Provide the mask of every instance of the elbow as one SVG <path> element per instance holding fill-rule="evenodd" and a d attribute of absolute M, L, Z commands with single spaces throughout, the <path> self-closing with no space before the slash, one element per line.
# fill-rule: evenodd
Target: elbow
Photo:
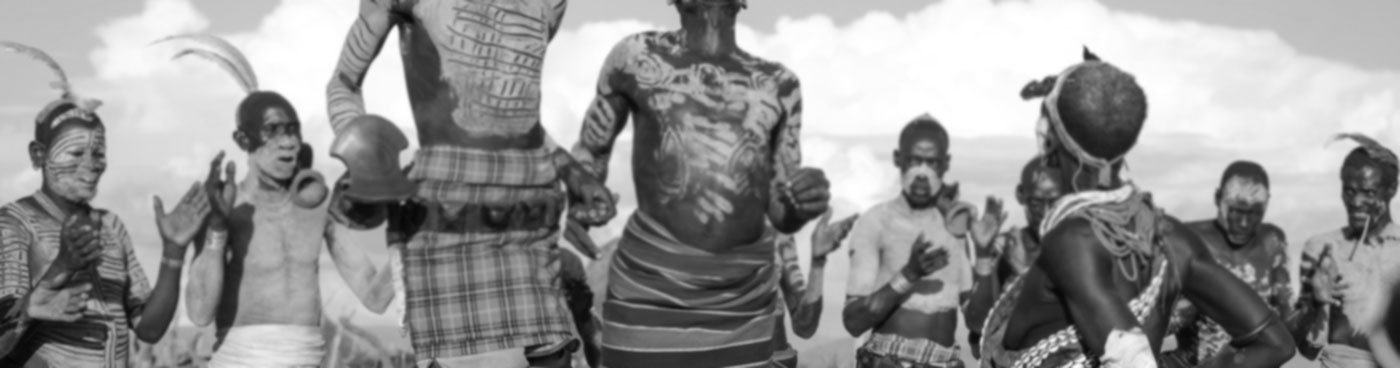
<path fill-rule="evenodd" d="M 859 337 L 869 326 L 860 316 L 860 307 L 848 305 L 843 312 L 843 325 L 846 331 L 853 337 Z"/>
<path fill-rule="evenodd" d="M 1266 362 L 1265 366 L 1281 366 L 1296 355 L 1298 350 L 1295 342 L 1291 335 L 1281 323 L 1275 322 L 1275 324 L 1269 328 L 1269 332 L 1265 334 L 1264 338 L 1259 341 L 1261 348 L 1267 349 L 1267 353 L 1263 357 Z"/>
<path fill-rule="evenodd" d="M 372 312 L 376 314 L 382 314 L 386 312 L 394 297 L 393 293 L 377 293 L 379 294 L 364 303 L 365 307 Z"/>
<path fill-rule="evenodd" d="M 137 328 L 135 331 L 136 337 L 142 342 L 148 344 L 156 344 L 163 338 L 164 333 L 163 329 L 147 328 Z"/>

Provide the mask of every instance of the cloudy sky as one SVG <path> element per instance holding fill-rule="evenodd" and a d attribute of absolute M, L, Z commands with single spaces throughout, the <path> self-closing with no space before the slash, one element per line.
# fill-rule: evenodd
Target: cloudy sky
<path fill-rule="evenodd" d="M 964 195 L 977 200 L 991 194 L 1009 199 L 1019 167 L 1032 153 L 1036 105 L 1017 98 L 1023 83 L 1056 72 L 1078 60 L 1081 44 L 1136 75 L 1150 97 L 1149 125 L 1129 161 L 1133 177 L 1172 213 L 1189 220 L 1213 215 L 1211 195 L 1221 169 L 1233 159 L 1251 159 L 1266 165 L 1274 180 L 1273 202 L 1268 218 L 1288 231 L 1295 256 L 1304 238 L 1342 224 L 1337 168 L 1350 143 L 1327 144 L 1329 135 L 1343 131 L 1365 132 L 1389 144 L 1400 143 L 1400 50 L 1392 42 L 1400 27 L 1385 15 L 1400 14 L 1400 2 L 1385 0 L 1186 0 L 1167 2 L 1141 0 L 922 1 L 754 0 L 741 16 L 740 45 L 752 53 L 784 63 L 802 77 L 807 105 L 803 137 L 807 164 L 827 168 L 840 212 L 849 213 L 893 196 L 895 173 L 888 159 L 896 130 L 909 119 L 927 111 L 945 123 L 954 135 L 952 180 L 961 181 Z M 318 149 L 317 169 L 334 178 L 342 166 L 323 154 L 331 139 L 323 92 L 358 2 L 351 0 L 283 0 L 204 1 L 178 0 L 56 0 L 25 2 L 0 14 L 0 37 L 45 48 L 66 66 L 80 92 L 107 101 L 100 111 L 108 125 L 110 167 L 96 203 L 121 215 L 133 232 L 140 259 L 153 278 L 159 254 L 149 203 L 152 194 L 173 200 L 188 183 L 201 178 L 207 162 L 220 149 L 243 161 L 228 137 L 241 92 L 231 79 L 207 63 L 170 60 L 171 50 L 147 45 L 158 37 L 185 32 L 208 32 L 228 38 L 250 57 L 264 88 L 281 92 L 299 106 L 306 136 Z M 601 61 L 614 42 L 633 32 L 675 27 L 677 16 L 662 0 L 574 0 L 546 62 L 543 120 L 560 144 L 573 144 Z M 11 153 L 0 158 L 0 201 L 7 202 L 37 190 L 40 179 L 23 154 L 37 109 L 58 94 L 47 87 L 49 72 L 24 58 L 0 56 L 0 145 Z M 369 75 L 366 89 L 369 109 L 402 123 L 410 121 L 394 38 Z M 323 259 L 323 282 L 330 314 L 349 313 L 357 304 Z M 843 294 L 845 256 L 834 260 L 828 295 Z M 829 306 L 822 334 L 841 334 L 837 303 Z M 623 193 L 632 193 L 624 163 L 618 161 L 619 172 L 609 183 Z M 360 317 L 372 323 L 393 324 L 398 316 Z M 373 249 L 374 233 L 354 237 Z M 622 220 L 594 235 L 609 238 Z"/>

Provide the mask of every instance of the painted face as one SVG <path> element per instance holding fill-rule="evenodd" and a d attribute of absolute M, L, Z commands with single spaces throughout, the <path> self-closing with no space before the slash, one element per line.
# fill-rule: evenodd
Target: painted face
<path fill-rule="evenodd" d="M 1064 190 L 1059 183 L 1054 172 L 1049 169 L 1042 168 L 1034 171 L 1029 182 L 1023 182 L 1019 188 L 1018 198 L 1025 211 L 1026 218 L 1032 229 L 1038 229 L 1039 225 L 1052 208 L 1055 202 L 1064 194 Z"/>
<path fill-rule="evenodd" d="M 1221 197 L 1217 204 L 1218 210 L 1217 222 L 1224 231 L 1229 242 L 1235 245 L 1243 245 L 1253 240 L 1257 233 L 1267 208 L 1269 197 L 1268 188 L 1256 180 L 1242 177 L 1234 177 L 1229 179 L 1221 189 Z"/>
<path fill-rule="evenodd" d="M 947 166 L 947 157 L 941 154 L 938 145 L 931 139 L 925 139 L 914 142 L 906 151 L 897 152 L 897 166 L 901 169 L 903 194 L 912 202 L 919 203 L 927 203 L 932 201 L 943 185 L 941 176 Z"/>
<path fill-rule="evenodd" d="M 299 123 L 291 119 L 289 114 L 281 107 L 272 107 L 265 110 L 263 117 L 263 123 L 254 139 L 262 142 L 250 155 L 252 163 L 260 173 L 276 180 L 289 180 L 295 175 L 297 168 L 297 158 L 301 145 Z"/>
<path fill-rule="evenodd" d="M 1348 215 L 1348 226 L 1357 231 L 1369 226 L 1374 229 L 1377 222 L 1382 220 L 1388 213 L 1389 202 L 1393 194 L 1383 177 L 1383 173 L 1377 168 L 1371 165 L 1363 165 L 1345 169 L 1342 176 L 1342 199 Z"/>
<path fill-rule="evenodd" d="M 95 197 L 98 184 L 106 168 L 105 131 L 102 127 L 88 127 L 72 126 L 63 130 L 53 139 L 46 152 L 42 166 L 44 178 L 44 184 L 50 193 L 69 201 L 83 203 L 89 202 Z"/>

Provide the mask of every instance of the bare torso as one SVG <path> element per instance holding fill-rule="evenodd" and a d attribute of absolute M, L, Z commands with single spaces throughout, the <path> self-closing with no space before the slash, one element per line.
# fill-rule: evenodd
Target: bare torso
<path fill-rule="evenodd" d="M 319 291 L 318 262 L 329 219 L 325 208 L 302 208 L 293 204 L 289 193 L 272 193 L 244 183 L 240 187 L 237 200 L 229 221 L 228 250 L 230 258 L 226 265 L 222 293 L 216 314 L 216 324 L 220 330 L 236 326 L 268 324 L 287 324 L 317 326 L 321 323 L 321 300 Z"/>
<path fill-rule="evenodd" d="M 1059 288 L 1052 282 L 1038 261 L 1024 274 L 1022 291 L 1018 298 L 1003 341 L 1006 348 L 1017 350 L 1027 348 L 1048 336 L 1071 325 Z M 1153 346 L 1154 351 L 1159 350 L 1167 330 L 1173 304 L 1180 296 L 1179 278 L 1189 259 L 1195 255 L 1188 244 L 1169 244 L 1160 247 L 1162 254 L 1158 257 L 1167 257 L 1168 266 L 1161 295 L 1141 327 Z M 1155 266 L 1139 266 L 1137 280 L 1131 280 L 1119 269 L 1123 264 L 1115 262 L 1112 273 L 1112 294 L 1125 304 L 1142 293 L 1156 275 Z M 1077 240 L 1090 244 L 1100 244 L 1098 239 L 1090 235 Z M 1054 244 L 1043 244 L 1045 250 L 1053 252 Z M 1184 228 L 1172 228 L 1168 231 L 1189 231 Z"/>
<path fill-rule="evenodd" d="M 399 8 L 405 19 L 399 22 L 400 42 L 406 82 L 422 147 L 438 144 L 471 147 L 479 147 L 484 139 L 523 139 L 539 126 L 542 66 L 547 47 L 562 11 L 564 0 L 402 0 Z"/>
<path fill-rule="evenodd" d="M 625 81 L 616 82 L 634 104 L 635 144 L 632 163 L 640 210 L 659 221 L 682 241 L 704 249 L 719 250 L 753 242 L 763 233 L 775 166 L 776 136 L 782 114 L 779 87 L 783 79 L 791 75 L 780 65 L 737 51 L 725 56 L 702 58 L 686 54 L 678 44 L 681 38 L 677 32 L 660 33 L 652 32 L 629 38 L 636 48 L 626 63 Z"/>

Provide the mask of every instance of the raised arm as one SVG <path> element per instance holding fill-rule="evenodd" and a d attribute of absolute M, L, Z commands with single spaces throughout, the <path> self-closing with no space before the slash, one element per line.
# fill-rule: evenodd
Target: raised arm
<path fill-rule="evenodd" d="M 1035 262 L 1045 273 L 1059 292 L 1082 341 L 1088 355 L 1117 361 L 1124 366 L 1151 365 L 1153 360 L 1151 346 L 1141 326 L 1129 308 L 1128 301 L 1116 294 L 1114 258 L 1099 242 L 1087 220 L 1072 218 L 1063 222 L 1043 237 L 1043 251 Z"/>
<path fill-rule="evenodd" d="M 210 164 L 209 172 L 205 182 L 205 192 L 211 206 L 210 217 L 201 236 L 196 238 L 195 252 L 191 262 L 190 279 L 186 286 L 186 303 L 188 318 L 197 326 L 206 326 L 214 321 L 222 293 L 227 252 L 226 246 L 228 237 L 227 220 L 237 196 L 236 171 L 235 164 L 231 162 L 221 168 L 224 154 L 220 152 Z M 220 176 L 220 170 L 224 170 L 224 176 Z"/>
<path fill-rule="evenodd" d="M 1327 282 L 1328 272 L 1321 272 L 1320 261 L 1331 256 L 1331 250 L 1321 238 L 1313 238 L 1306 242 L 1299 262 L 1300 292 L 1293 309 L 1286 317 L 1286 323 L 1300 353 L 1309 360 L 1315 360 L 1323 347 L 1327 342 L 1330 301 L 1326 292 L 1320 292 L 1316 286 Z"/>
<path fill-rule="evenodd" d="M 628 37 L 616 44 L 607 57 L 597 80 L 596 95 L 586 113 L 578 141 L 573 149 L 573 155 L 583 165 L 601 180 L 606 181 L 609 161 L 618 135 L 623 131 L 635 106 L 625 92 L 635 86 L 626 69 L 632 56 L 644 48 L 645 44 L 641 36 L 634 35 Z"/>
<path fill-rule="evenodd" d="M 190 279 L 185 287 L 187 314 L 192 323 L 199 327 L 207 326 L 213 322 L 222 293 L 226 256 L 227 231 L 223 225 L 210 225 L 206 230 L 202 240 L 198 238 L 191 264 Z"/>
<path fill-rule="evenodd" d="M 138 338 L 147 343 L 157 343 L 167 331 L 175 313 L 179 297 L 180 280 L 187 247 L 204 223 L 209 212 L 209 200 L 199 183 L 194 183 L 171 212 L 166 213 L 160 198 L 154 198 L 155 215 L 158 231 L 161 236 L 163 253 L 154 290 L 150 288 L 144 272 L 136 258 L 126 229 L 115 216 L 108 216 L 114 228 L 116 239 L 127 254 L 128 278 L 125 303 L 130 324 Z"/>
<path fill-rule="evenodd" d="M 778 78 L 778 94 L 780 110 L 780 121 L 774 133 L 773 162 L 775 173 L 774 182 L 784 182 L 795 181 L 801 165 L 800 135 L 802 124 L 803 104 L 800 81 L 791 71 L 784 69 Z M 787 233 L 797 232 L 813 217 L 801 216 L 802 209 L 796 208 L 796 204 L 780 195 L 770 196 L 769 219 L 778 230 Z"/>
<path fill-rule="evenodd" d="M 361 0 L 359 16 L 349 30 L 335 71 L 327 88 L 328 114 L 333 129 L 337 132 L 351 120 L 366 113 L 361 88 L 368 69 L 380 51 L 394 24 L 393 7 L 397 0 Z"/>
<path fill-rule="evenodd" d="M 1201 315 L 1217 322 L 1232 338 L 1230 345 L 1233 349 L 1225 349 L 1210 360 L 1201 363 L 1198 367 L 1279 367 L 1295 354 L 1294 342 L 1284 324 L 1251 287 L 1215 261 L 1199 237 L 1172 218 L 1166 241 L 1186 246 L 1193 252 L 1186 269 L 1182 284 L 1185 297 L 1194 305 Z"/>
<path fill-rule="evenodd" d="M 387 261 L 392 258 L 385 257 L 386 262 L 377 267 L 373 263 L 362 247 L 355 247 L 338 240 L 333 222 L 327 220 L 324 230 L 324 237 L 327 248 L 341 276 L 366 308 L 377 314 L 382 314 L 394 298 L 393 279 L 391 266 Z"/>

